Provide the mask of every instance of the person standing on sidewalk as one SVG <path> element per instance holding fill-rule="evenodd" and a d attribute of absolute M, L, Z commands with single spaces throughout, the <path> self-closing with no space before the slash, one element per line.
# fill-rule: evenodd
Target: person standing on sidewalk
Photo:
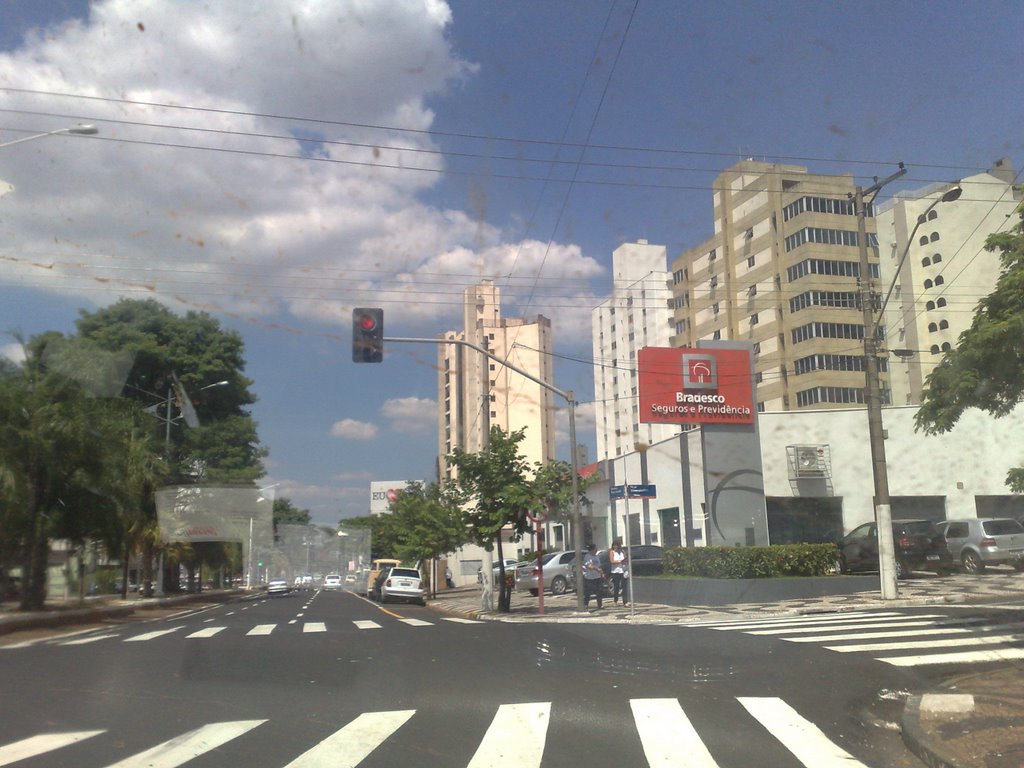
<path fill-rule="evenodd" d="M 592 543 L 587 547 L 587 552 L 583 558 L 584 604 L 585 608 L 589 608 L 590 599 L 592 595 L 596 596 L 597 608 L 602 609 L 603 589 L 603 572 L 600 561 L 596 554 L 596 545 Z"/>
<path fill-rule="evenodd" d="M 622 540 L 616 537 L 609 552 L 610 572 L 613 589 L 613 600 L 617 605 L 621 593 L 623 605 L 628 605 L 629 598 L 627 594 L 628 581 L 627 562 L 627 554 L 622 547 Z"/>

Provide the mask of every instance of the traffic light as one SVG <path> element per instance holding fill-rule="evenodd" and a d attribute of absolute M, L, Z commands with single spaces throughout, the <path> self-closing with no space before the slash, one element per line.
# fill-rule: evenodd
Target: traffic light
<path fill-rule="evenodd" d="M 383 308 L 354 308 L 353 313 L 353 334 L 352 357 L 354 362 L 361 363 L 367 362 L 372 363 L 382 362 L 383 356 Z"/>

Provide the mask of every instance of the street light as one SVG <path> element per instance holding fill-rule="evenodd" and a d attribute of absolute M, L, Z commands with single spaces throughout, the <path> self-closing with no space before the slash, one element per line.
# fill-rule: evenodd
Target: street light
<path fill-rule="evenodd" d="M 0 144 L 0 148 L 8 147 L 17 144 L 33 140 L 50 136 L 63 134 L 78 135 L 96 135 L 99 131 L 94 125 L 88 124 L 80 124 L 76 126 L 62 128 L 47 132 L 40 133 L 27 136 Z"/>
<path fill-rule="evenodd" d="M 874 491 L 874 509 L 877 537 L 881 596 L 884 601 L 898 598 L 895 555 L 882 413 L 882 402 L 879 363 L 880 337 L 882 313 L 895 284 L 890 289 L 883 304 L 875 312 L 867 241 L 865 196 L 870 195 L 869 204 L 882 187 L 907 173 L 905 167 L 900 162 L 899 171 L 865 189 L 858 186 L 853 194 L 857 219 L 860 281 L 859 295 L 863 316 L 864 337 L 865 401 L 868 418 L 868 429 Z M 958 185 L 948 191 L 925 211 L 925 215 L 940 202 L 948 202 L 958 199 L 962 191 Z M 900 267 L 907 256 L 914 235 L 922 222 L 920 217 L 908 240 L 907 247 L 899 262 Z"/>

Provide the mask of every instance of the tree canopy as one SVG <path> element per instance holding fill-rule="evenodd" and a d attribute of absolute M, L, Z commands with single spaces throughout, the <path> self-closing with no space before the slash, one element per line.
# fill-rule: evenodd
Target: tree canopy
<path fill-rule="evenodd" d="M 960 335 L 956 347 L 949 351 L 926 379 L 921 408 L 915 418 L 916 428 L 928 434 L 950 432 L 967 408 L 976 407 L 998 417 L 1008 415 L 1024 398 L 1024 204 L 1017 208 L 1022 221 L 1006 232 L 994 233 L 987 238 L 986 250 L 1000 253 L 1001 271 L 993 291 L 978 303 L 971 326 Z M 1014 468 L 1008 473 L 1007 482 L 1015 492 L 1024 492 L 1024 468 Z"/>

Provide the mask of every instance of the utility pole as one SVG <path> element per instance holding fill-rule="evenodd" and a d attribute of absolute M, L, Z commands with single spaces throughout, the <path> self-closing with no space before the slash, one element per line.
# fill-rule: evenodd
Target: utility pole
<path fill-rule="evenodd" d="M 866 227 L 866 205 L 870 203 L 881 188 L 904 175 L 907 171 L 900 162 L 899 171 L 873 184 L 866 189 L 858 186 L 853 194 L 857 220 L 859 260 L 859 295 L 863 315 L 864 337 L 865 401 L 868 419 L 868 428 L 874 492 L 874 511 L 877 533 L 881 597 L 886 600 L 896 599 L 898 595 L 894 544 L 882 415 L 882 395 L 879 370 L 880 324 L 875 319 L 875 294 L 871 277 Z M 864 197 L 868 195 L 872 196 L 866 204 Z"/>

